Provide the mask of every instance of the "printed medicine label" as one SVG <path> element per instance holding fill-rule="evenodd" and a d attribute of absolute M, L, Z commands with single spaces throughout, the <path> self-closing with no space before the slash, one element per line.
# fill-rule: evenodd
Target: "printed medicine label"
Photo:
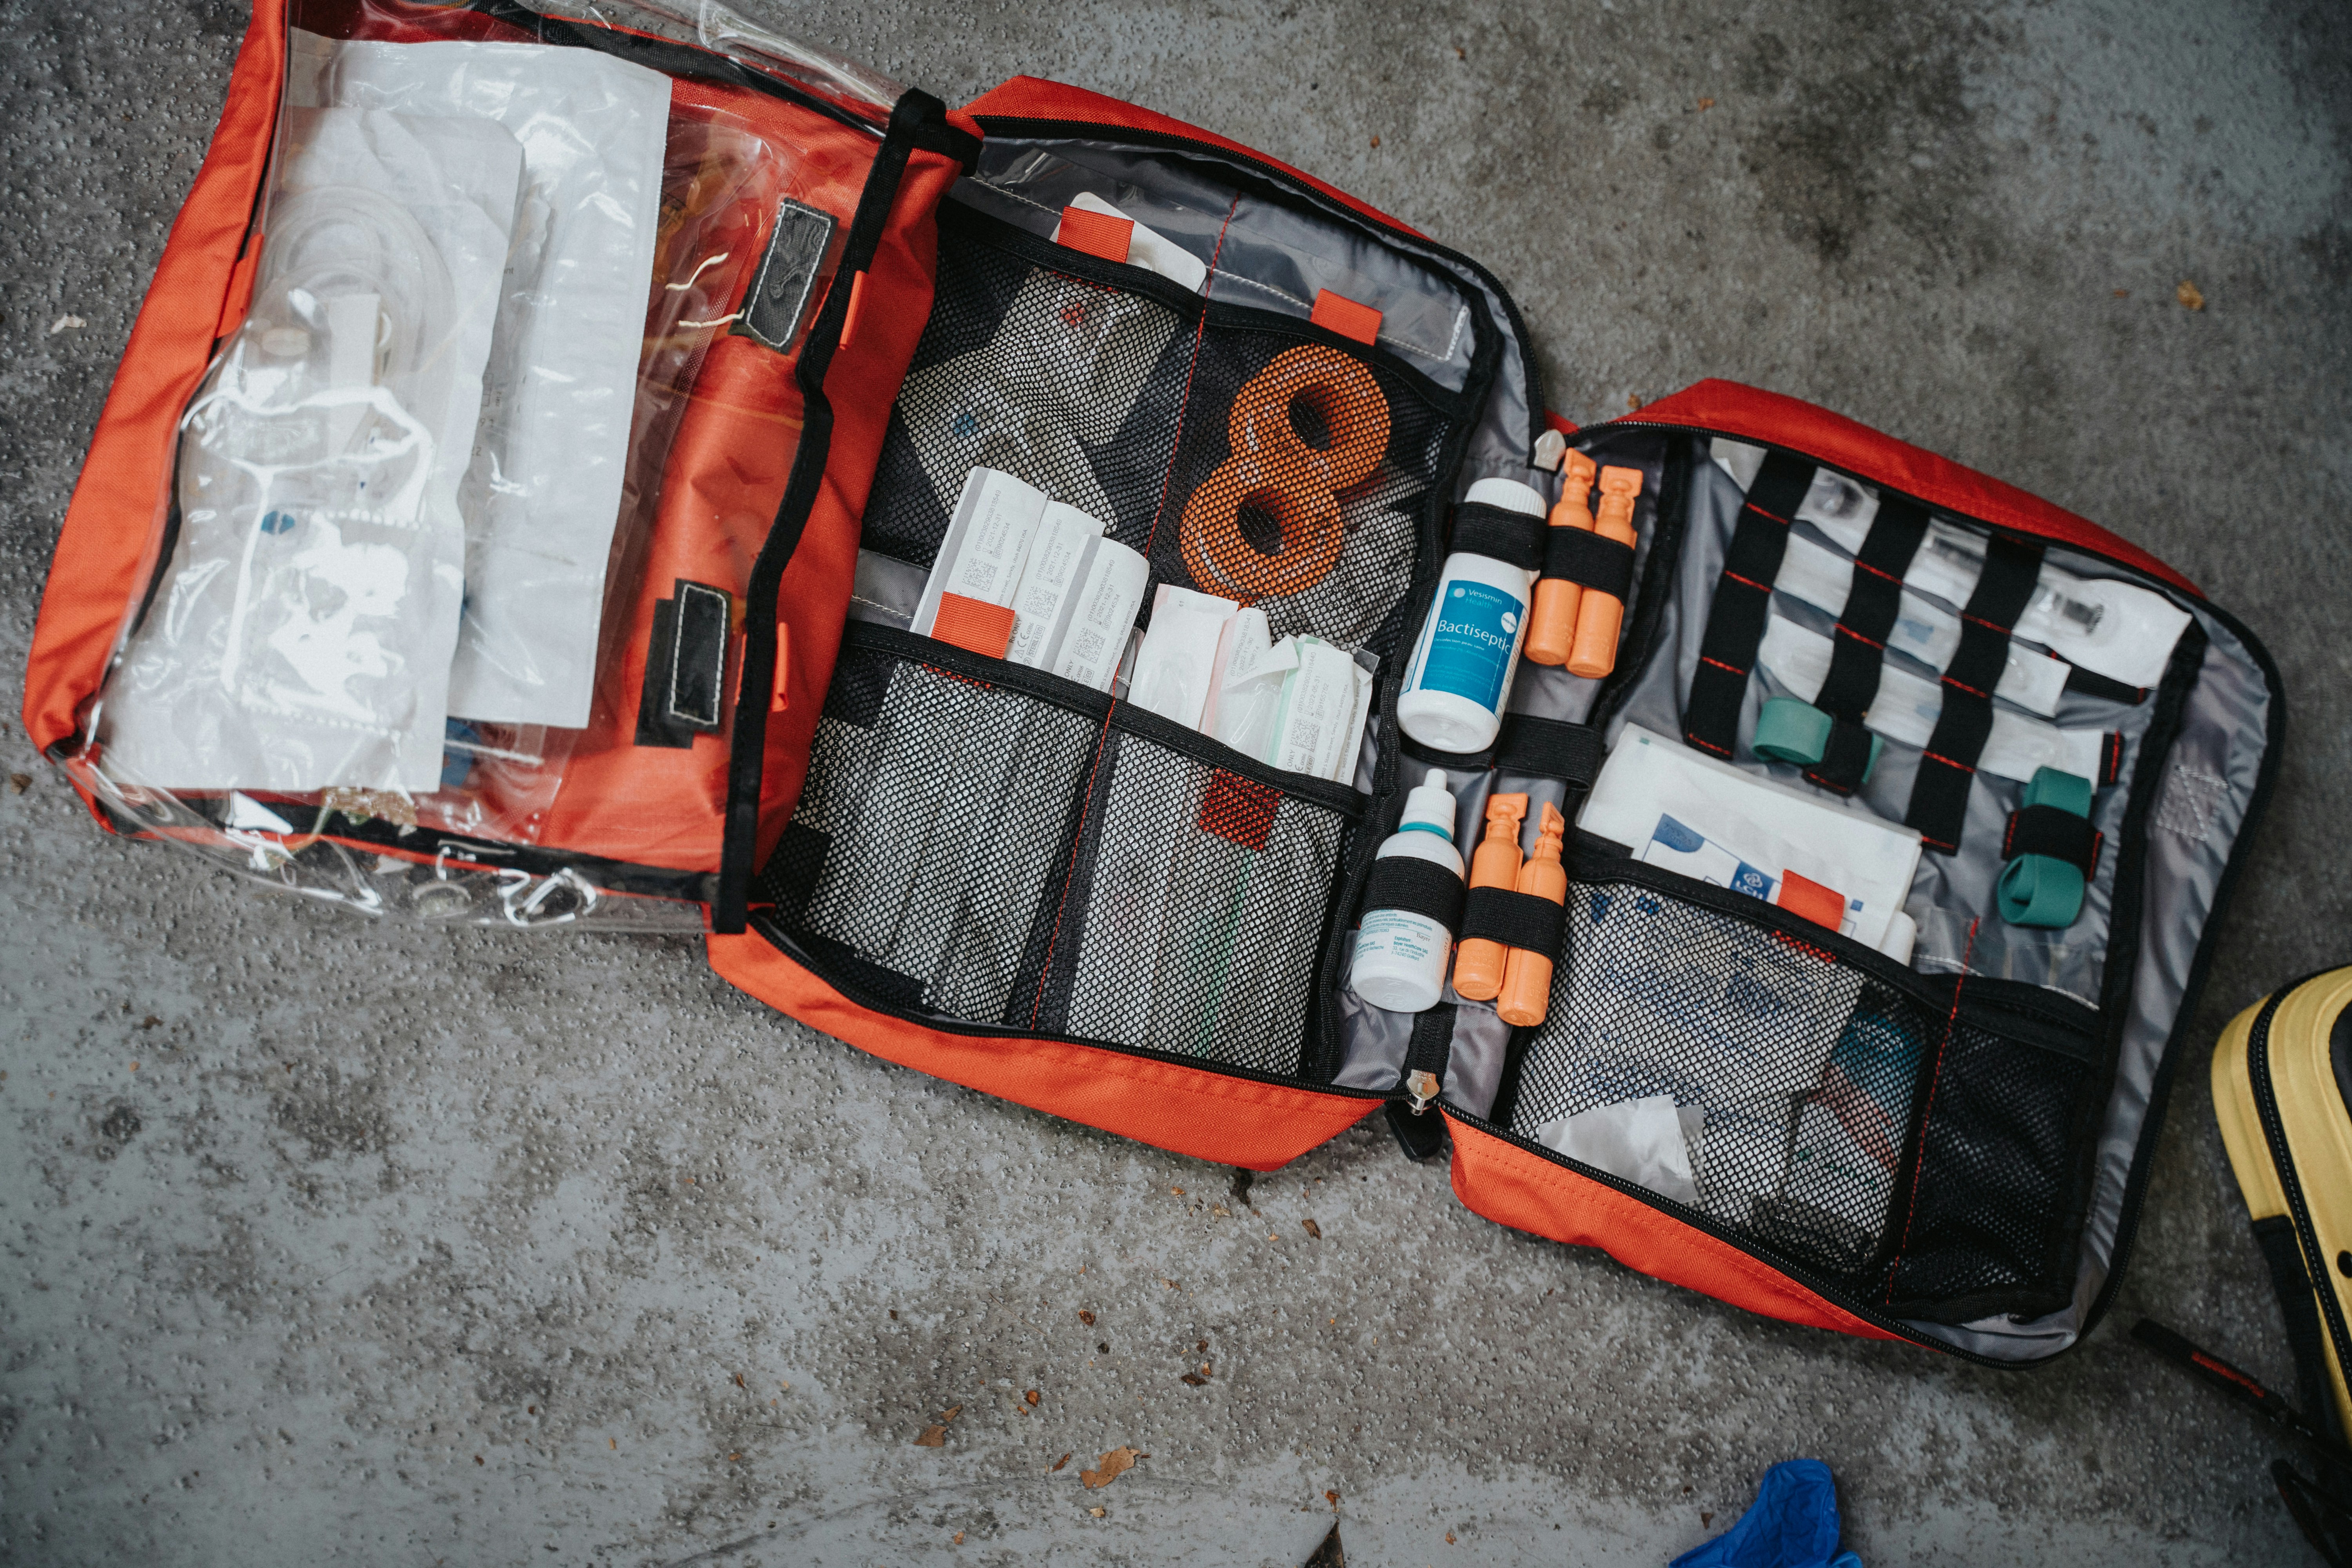
<path fill-rule="evenodd" d="M 1490 710 L 1496 707 L 1500 700 L 1525 606 L 1521 599 L 1501 589 L 1479 582 L 1458 579 L 1447 586 L 1435 609 L 1436 621 L 1419 682 L 1420 689 L 1457 694 Z"/>

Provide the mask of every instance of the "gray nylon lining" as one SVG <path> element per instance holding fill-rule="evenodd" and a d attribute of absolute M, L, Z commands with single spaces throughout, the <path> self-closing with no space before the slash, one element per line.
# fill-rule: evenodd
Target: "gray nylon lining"
<path fill-rule="evenodd" d="M 1474 293 L 1483 299 L 1503 351 L 1486 409 L 1465 453 L 1462 483 L 1492 475 L 1527 480 L 1538 412 L 1530 407 L 1526 352 L 1512 335 L 1507 301 L 1477 277 L 1393 232 L 1376 239 L 1316 212 L 1234 195 L 1227 160 L 1210 151 L 1177 153 L 1073 140 L 990 136 L 977 174 L 958 183 L 950 196 L 1044 237 L 1051 237 L 1063 206 L 1083 190 L 1100 196 L 1206 263 L 1217 258 L 1209 296 L 1304 320 L 1319 289 L 1328 288 L 1383 311 L 1381 342 L 1442 385 L 1459 390 L 1468 373 L 1473 345 L 1464 300 Z"/>

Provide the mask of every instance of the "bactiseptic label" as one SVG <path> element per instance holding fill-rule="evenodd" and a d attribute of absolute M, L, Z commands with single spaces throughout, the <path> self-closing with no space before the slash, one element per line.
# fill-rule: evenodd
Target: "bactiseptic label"
<path fill-rule="evenodd" d="M 1524 609 L 1523 601 L 1501 589 L 1476 581 L 1456 580 L 1447 587 L 1437 607 L 1437 620 L 1419 684 L 1423 689 L 1455 694 L 1491 710 L 1500 699 Z"/>

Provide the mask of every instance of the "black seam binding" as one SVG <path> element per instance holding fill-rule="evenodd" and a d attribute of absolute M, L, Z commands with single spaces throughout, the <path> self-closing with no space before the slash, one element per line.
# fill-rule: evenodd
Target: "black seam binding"
<path fill-rule="evenodd" d="M 803 432 L 774 522 L 754 563 L 748 587 L 745 642 L 731 740 L 720 868 L 712 910 L 713 932 L 739 935 L 746 928 L 749 891 L 755 867 L 767 725 L 777 650 L 776 619 L 782 582 L 816 500 L 829 458 L 834 414 L 823 388 L 848 311 L 849 281 L 871 264 L 884 236 L 913 146 L 912 127 L 944 120 L 945 105 L 929 94 L 911 89 L 899 100 L 869 173 L 827 297 L 803 344 L 794 374 L 803 398 Z"/>

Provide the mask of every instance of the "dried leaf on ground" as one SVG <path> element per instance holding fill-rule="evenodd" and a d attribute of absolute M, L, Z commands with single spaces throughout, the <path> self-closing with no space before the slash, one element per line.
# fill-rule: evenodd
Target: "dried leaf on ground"
<path fill-rule="evenodd" d="M 1105 1487 L 1132 1468 L 1139 1459 L 1150 1457 L 1126 1445 L 1102 1454 L 1094 1468 L 1082 1469 L 1080 1477 L 1083 1485 L 1090 1489 Z"/>
<path fill-rule="evenodd" d="M 1178 1187 L 1171 1187 L 1171 1191 L 1173 1195 L 1182 1196 L 1186 1195 L 1186 1190 L 1180 1186 Z"/>
<path fill-rule="evenodd" d="M 1042 1396 L 1041 1390 L 1032 1389 L 1025 1392 L 1024 1397 L 1027 1405 L 1034 1407 L 1041 1402 Z"/>
<path fill-rule="evenodd" d="M 1326 1500 L 1331 1504 L 1336 1513 L 1339 1499 L 1339 1494 L 1335 1489 L 1325 1493 Z"/>
<path fill-rule="evenodd" d="M 963 1543 L 965 1537 L 964 1531 L 958 1531 L 952 1536 L 951 1543 L 959 1545 Z"/>
<path fill-rule="evenodd" d="M 1189 1385 L 1196 1387 L 1205 1386 L 1210 1379 L 1198 1373 L 1188 1372 L 1181 1376 L 1180 1381 Z"/>
<path fill-rule="evenodd" d="M 26 791 L 33 781 L 31 775 L 21 773 L 11 773 L 8 781 L 11 793 L 20 795 Z"/>
<path fill-rule="evenodd" d="M 946 1428 L 944 1425 L 934 1425 L 925 1428 L 913 1441 L 915 1446 L 932 1447 L 943 1447 L 946 1439 Z"/>
<path fill-rule="evenodd" d="M 1214 1215 L 1223 1217 L 1231 1217 L 1231 1211 L 1223 1205 L 1212 1205 L 1211 1213 Z"/>
<path fill-rule="evenodd" d="M 1302 1220 L 1302 1226 L 1312 1237 L 1320 1239 L 1322 1235 L 1319 1226 L 1316 1220 L 1310 1217 Z"/>
<path fill-rule="evenodd" d="M 1091 1327 L 1096 1323 L 1096 1314 L 1089 1310 L 1081 1309 L 1077 1311 L 1077 1316 L 1082 1324 Z"/>
<path fill-rule="evenodd" d="M 1714 1513 L 1710 1510 L 1702 1511 L 1701 1521 L 1703 1529 L 1710 1525 Z"/>
<path fill-rule="evenodd" d="M 1716 103 L 1716 100 L 1710 97 L 1704 97 L 1698 100 L 1697 108 L 1702 112 L 1712 109 Z"/>
<path fill-rule="evenodd" d="M 1106 1517 L 1107 1511 L 1105 1508 L 1097 1506 L 1087 1510 L 1091 1518 L 1099 1519 Z"/>
<path fill-rule="evenodd" d="M 2193 311 L 2201 311 L 2205 307 L 2205 298 L 2194 283 L 2184 279 L 2176 288 L 2176 298 L 2181 305 Z"/>
<path fill-rule="evenodd" d="M 1073 1457 L 1073 1453 L 1066 1452 L 1049 1468 L 1049 1473 L 1057 1472 L 1066 1466 L 1069 1461 Z"/>

